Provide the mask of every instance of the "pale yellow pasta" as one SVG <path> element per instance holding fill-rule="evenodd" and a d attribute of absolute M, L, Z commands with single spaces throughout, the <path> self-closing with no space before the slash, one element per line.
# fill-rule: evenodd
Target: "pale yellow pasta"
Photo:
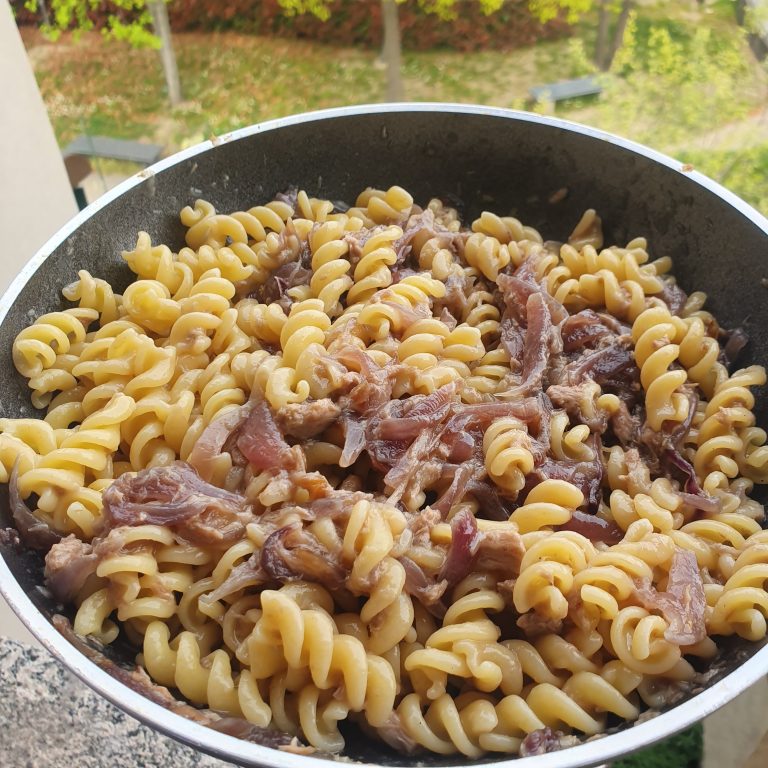
<path fill-rule="evenodd" d="M 78 280 L 62 289 L 63 296 L 70 301 L 77 301 L 80 308 L 95 309 L 99 314 L 99 322 L 102 326 L 119 318 L 123 315 L 122 296 L 115 294 L 110 284 L 103 279 L 95 278 L 86 270 L 79 270 L 78 275 Z"/>
<path fill-rule="evenodd" d="M 302 610 L 291 598 L 278 591 L 266 590 L 261 594 L 262 615 L 248 640 L 248 651 L 252 673 L 256 679 L 265 679 L 280 671 L 291 669 L 309 669 L 314 684 L 321 688 L 344 683 L 345 696 L 351 711 L 364 711 L 366 719 L 371 725 L 382 725 L 392 710 L 395 696 L 395 680 L 391 666 L 379 656 L 366 652 L 362 644 L 353 637 L 336 633 L 335 627 L 327 612 L 317 609 Z"/>
<path fill-rule="evenodd" d="M 633 242 L 625 249 L 615 247 L 602 249 L 598 252 L 592 244 L 586 244 L 579 251 L 571 244 L 564 244 L 560 251 L 560 259 L 573 278 L 579 278 L 585 274 L 594 274 L 602 270 L 606 270 L 614 274 L 619 282 L 630 281 L 640 285 L 646 295 L 658 293 L 662 290 L 662 281 L 656 276 L 662 271 L 654 264 L 647 264 L 648 258 L 644 242 L 640 239 Z"/>
<path fill-rule="evenodd" d="M 484 434 L 483 447 L 487 472 L 494 482 L 508 491 L 517 492 L 523 487 L 526 475 L 532 471 L 534 462 L 530 449 L 530 439 L 523 423 L 513 418 L 497 420 Z"/>
<path fill-rule="evenodd" d="M 677 332 L 674 324 L 667 322 L 668 314 L 663 308 L 650 308 L 635 319 L 632 329 L 632 336 L 635 343 L 635 358 L 641 373 L 641 382 L 646 393 L 646 407 L 649 425 L 656 430 L 660 430 L 664 421 L 683 422 L 688 414 L 689 404 L 687 398 L 678 390 L 687 380 L 686 370 L 676 370 L 669 368 L 679 358 L 680 348 L 674 341 Z"/>
<path fill-rule="evenodd" d="M 366 648 L 372 653 L 381 654 L 396 646 L 407 634 L 413 622 L 413 606 L 410 598 L 404 591 L 406 576 L 402 564 L 389 555 L 394 546 L 394 538 L 404 531 L 406 524 L 403 514 L 393 506 L 360 501 L 352 508 L 341 544 L 342 558 L 351 564 L 349 587 L 353 594 L 366 594 L 367 599 L 360 609 L 360 621 L 366 625 L 375 625 L 377 632 L 371 634 Z M 374 569 L 377 575 L 374 589 L 370 585 Z"/>
<path fill-rule="evenodd" d="M 633 280 L 620 281 L 610 270 L 602 269 L 594 273 L 583 274 L 573 286 L 573 292 L 566 296 L 561 296 L 562 288 L 556 296 L 568 307 L 578 308 L 582 306 L 593 307 L 605 307 L 609 313 L 619 318 L 628 320 L 632 322 L 641 314 L 646 307 L 646 296 L 642 286 Z"/>
<path fill-rule="evenodd" d="M 287 319 L 285 312 L 281 306 L 277 304 L 266 305 L 253 299 L 244 299 L 237 304 L 238 322 L 239 326 L 245 333 L 259 341 L 274 344 L 279 343 L 281 333 Z"/>
<path fill-rule="evenodd" d="M 501 315 L 499 308 L 495 305 L 493 296 L 488 291 L 473 291 L 462 314 L 462 321 L 472 327 L 477 328 L 481 336 L 486 343 L 494 339 L 500 328 L 499 320 Z"/>
<path fill-rule="evenodd" d="M 229 714 L 243 716 L 255 724 L 265 726 L 272 720 L 270 706 L 265 702 L 257 682 L 246 670 L 234 679 L 229 655 L 224 650 L 215 650 L 203 659 L 198 641 L 191 632 L 182 632 L 175 641 L 175 648 L 169 644 L 170 634 L 167 625 L 161 622 L 153 622 L 148 627 L 144 636 L 143 660 L 148 672 L 161 684 L 179 689 L 185 697 L 194 703 L 206 705 Z"/>
<path fill-rule="evenodd" d="M 404 669 L 409 672 L 419 672 L 430 684 L 423 694 L 429 699 L 434 699 L 446 693 L 449 675 L 467 679 L 479 690 L 489 692 L 499 689 L 505 693 L 519 693 L 522 687 L 522 678 L 519 661 L 513 650 L 498 643 L 499 631 L 493 622 L 488 620 L 487 612 L 497 613 L 506 605 L 498 592 L 491 588 L 473 588 L 465 580 L 454 590 L 454 601 L 444 617 L 442 627 L 434 631 L 427 637 L 423 648 L 412 651 L 405 660 Z M 495 586 L 491 581 L 488 586 Z"/>
<path fill-rule="evenodd" d="M 420 246 L 415 238 L 411 245 L 418 256 L 418 265 L 421 270 L 429 271 L 437 279 L 444 280 L 453 275 L 459 275 L 463 271 L 461 265 L 455 258 L 451 250 L 446 247 L 444 237 L 438 236 L 429 239 Z"/>
<path fill-rule="evenodd" d="M 465 257 L 468 264 L 476 269 L 485 277 L 490 280 L 495 281 L 500 271 L 510 264 L 511 258 L 509 246 L 501 243 L 495 237 L 484 234 L 479 231 L 468 238 L 465 244 Z"/>
<path fill-rule="evenodd" d="M 179 261 L 165 244 L 153 246 L 149 234 L 145 232 L 139 232 L 135 249 L 131 251 L 123 251 L 123 258 L 134 273 L 141 279 L 155 280 L 165 285 L 174 299 L 181 298 L 187 295 L 196 277 L 190 266 Z"/>
<path fill-rule="evenodd" d="M 584 499 L 583 493 L 573 485 L 561 480 L 546 480 L 531 490 L 526 499 L 526 503 L 513 512 L 509 518 L 523 534 L 565 523 L 571 519 L 572 511 L 580 506 Z"/>
<path fill-rule="evenodd" d="M 178 302 L 171 298 L 171 294 L 168 288 L 158 280 L 139 280 L 129 285 L 124 294 L 124 308 L 129 319 L 152 332 L 162 336 L 168 335 L 181 314 L 181 308 Z"/>
<path fill-rule="evenodd" d="M 359 195 L 356 201 L 356 207 L 350 209 L 348 213 L 353 216 L 358 216 L 368 223 L 381 224 L 398 223 L 407 219 L 413 205 L 413 197 L 400 186 L 392 186 L 386 191 L 368 188 Z"/>
<path fill-rule="evenodd" d="M 467 385 L 483 395 L 496 393 L 502 385 L 503 380 L 510 374 L 510 356 L 502 347 L 497 349 L 488 351 L 470 367 L 470 375 L 466 380 Z"/>
<path fill-rule="evenodd" d="M 349 274 L 351 263 L 344 258 L 349 250 L 349 244 L 344 238 L 344 226 L 338 222 L 328 222 L 320 225 L 310 233 L 309 244 L 312 255 L 312 264 L 313 275 L 309 286 L 311 295 L 323 301 L 324 310 L 329 317 L 333 317 L 342 311 L 340 300 L 342 295 L 355 283 Z"/>
<path fill-rule="evenodd" d="M 633 497 L 621 490 L 614 490 L 610 497 L 610 509 L 613 520 L 625 531 L 638 519 L 644 519 L 650 522 L 655 530 L 661 533 L 668 533 L 674 528 L 679 528 L 685 520 L 685 514 L 681 508 L 682 503 L 679 497 L 670 486 L 669 481 L 660 478 L 653 481 L 650 489 L 650 495 L 643 493 L 636 493 Z"/>
<path fill-rule="evenodd" d="M 569 609 L 567 597 L 573 586 L 574 576 L 585 568 L 594 554 L 594 548 L 588 540 L 578 534 L 567 532 L 558 532 L 539 539 L 528 548 L 520 566 L 520 575 L 515 583 L 513 594 L 514 605 L 520 614 L 534 611 L 549 619 L 562 619 L 566 617 Z"/>
<path fill-rule="evenodd" d="M 227 247 L 215 248 L 208 245 L 203 245 L 196 251 L 189 248 L 181 248 L 178 254 L 178 262 L 180 270 L 187 266 L 195 281 L 199 279 L 202 274 L 212 269 L 218 269 L 224 278 L 233 283 L 258 283 L 259 272 L 253 264 L 244 263 L 233 250 Z M 193 285 L 185 280 L 182 287 L 176 293 L 176 298 L 183 298 L 182 290 L 185 296 Z"/>
<path fill-rule="evenodd" d="M 85 307 L 46 314 L 19 334 L 13 344 L 13 360 L 18 372 L 30 380 L 30 386 L 33 390 L 32 401 L 35 407 L 41 408 L 49 404 L 54 389 L 68 389 L 74 385 L 75 381 L 69 372 L 56 366 L 58 356 L 67 353 L 72 345 L 84 341 L 89 324 L 97 319 L 99 312 L 94 309 Z M 50 381 L 51 375 L 55 377 L 54 382 Z"/>
<path fill-rule="evenodd" d="M 366 301 L 378 290 L 389 286 L 392 282 L 390 267 L 396 263 L 397 255 L 392 245 L 403 233 L 402 228 L 395 226 L 391 226 L 377 231 L 362 246 L 360 258 L 354 269 L 353 275 L 354 283 L 349 290 L 347 296 L 347 306 Z"/>
<path fill-rule="evenodd" d="M 720 330 L 699 292 L 680 299 L 666 255 L 656 259 L 642 236 L 622 245 L 605 244 L 600 216 L 588 209 L 564 243 L 550 241 L 506 212 L 483 211 L 468 227 L 439 199 L 421 207 L 405 188 L 364 190 L 348 210 L 302 189 L 229 213 L 202 199 L 180 212 L 186 235 L 177 252 L 141 232 L 123 258 L 135 278 L 120 295 L 101 277 L 81 269 L 62 293 L 75 307 L 44 314 L 16 338 L 11 355 L 42 418 L 0 419 L 0 481 L 12 484 L 14 511 L 37 532 L 63 535 L 46 559 L 50 587 L 74 604 L 74 631 L 109 644 L 122 631 L 153 681 L 194 705 L 288 734 L 316 749 L 341 752 L 347 719 L 397 746 L 407 742 L 442 755 L 527 752 L 526 739 L 588 737 L 670 702 L 670 693 L 701 683 L 698 670 L 718 656 L 720 635 L 760 642 L 768 633 L 768 539 L 754 484 L 768 482 L 767 433 L 756 424 L 754 388 L 766 383 L 761 366 L 730 372 L 721 353 Z"/>
<path fill-rule="evenodd" d="M 554 411 L 551 418 L 551 443 L 553 455 L 558 459 L 562 460 L 569 459 L 581 461 L 591 461 L 594 457 L 594 450 L 585 443 L 591 435 L 589 426 L 582 424 L 570 428 L 567 414 L 561 411 Z"/>

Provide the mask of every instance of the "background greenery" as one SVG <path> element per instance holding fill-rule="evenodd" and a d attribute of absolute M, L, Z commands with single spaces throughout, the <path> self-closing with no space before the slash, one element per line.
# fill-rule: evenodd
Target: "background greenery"
<path fill-rule="evenodd" d="M 768 214 L 768 79 L 765 68 L 750 51 L 745 29 L 737 24 L 734 0 L 664 2 L 637 0 L 621 47 L 608 72 L 599 73 L 604 89 L 601 96 L 561 103 L 555 108 L 527 100 L 530 86 L 597 72 L 592 62 L 597 26 L 597 3 L 585 3 L 588 11 L 569 27 L 563 15 L 542 26 L 515 0 L 486 22 L 476 15 L 470 42 L 459 22 L 427 21 L 444 30 L 421 44 L 430 50 L 407 50 L 418 8 L 412 3 L 400 12 L 405 45 L 402 70 L 408 100 L 473 102 L 546 111 L 615 132 L 667 152 L 727 185 Z M 328 25 L 306 16 L 303 22 L 274 21 L 275 0 L 266 0 L 272 24 L 267 35 L 241 31 L 259 28 L 248 15 L 256 0 L 237 0 L 214 4 L 200 0 L 176 0 L 170 5 L 174 41 L 185 100 L 174 110 L 166 105 L 163 77 L 156 50 L 138 49 L 90 31 L 76 39 L 69 32 L 50 43 L 33 24 L 22 26 L 22 34 L 61 145 L 83 132 L 147 140 L 162 144 L 169 153 L 204 138 L 265 119 L 311 109 L 383 100 L 384 78 L 372 32 L 363 40 L 360 15 L 353 15 L 355 34 L 349 34 L 350 14 L 342 8 Z M 358 45 L 325 44 L 309 38 L 323 36 L 338 41 L 339 30 Z M 206 6 L 218 8 L 212 31 L 204 31 Z M 467 51 L 448 48 L 445 28 L 453 28 L 458 47 L 481 48 Z M 499 50 L 507 28 L 511 50 Z M 541 30 L 530 44 L 531 29 Z"/>

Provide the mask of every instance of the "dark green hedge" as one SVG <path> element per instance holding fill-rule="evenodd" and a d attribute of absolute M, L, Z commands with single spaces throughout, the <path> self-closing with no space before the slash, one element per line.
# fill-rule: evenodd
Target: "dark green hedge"
<path fill-rule="evenodd" d="M 288 17 L 276 0 L 172 0 L 168 6 L 173 31 L 232 29 L 249 33 L 320 41 L 328 44 L 379 47 L 381 40 L 381 17 L 379 0 L 333 0 L 331 19 L 324 23 L 309 15 Z M 461 0 L 457 7 L 457 18 L 451 22 L 446 22 L 421 10 L 416 0 L 408 0 L 399 7 L 404 48 L 415 50 L 446 48 L 465 51 L 488 49 L 506 50 L 532 44 L 538 40 L 562 36 L 568 33 L 568 25 L 559 19 L 542 26 L 529 12 L 527 0 L 507 0 L 500 11 L 486 17 L 475 0 Z M 20 24 L 35 24 L 40 19 L 24 9 L 24 0 L 10 0 Z M 97 27 L 115 10 L 105 1 L 91 16 Z"/>

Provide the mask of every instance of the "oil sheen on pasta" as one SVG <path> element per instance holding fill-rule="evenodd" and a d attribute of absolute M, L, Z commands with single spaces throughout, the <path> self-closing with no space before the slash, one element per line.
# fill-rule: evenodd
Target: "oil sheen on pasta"
<path fill-rule="evenodd" d="M 405 189 L 365 190 L 348 211 L 296 191 L 247 210 L 222 215 L 202 199 L 181 212 L 187 244 L 177 253 L 140 232 L 135 248 L 122 254 L 136 278 L 120 296 L 102 279 L 83 270 L 62 292 L 73 307 L 41 316 L 15 339 L 12 358 L 29 385 L 40 419 L 0 419 L 0 477 L 56 542 L 47 554 L 46 576 L 53 593 L 76 606 L 75 631 L 109 643 L 122 631 L 141 649 L 137 660 L 154 681 L 194 704 L 293 734 L 310 746 L 335 752 L 345 748 L 337 724 L 349 717 L 399 750 L 479 756 L 487 752 L 528 753 L 637 718 L 644 709 L 663 705 L 718 654 L 717 639 L 734 634 L 755 642 L 766 636 L 768 549 L 762 509 L 748 494 L 768 474 L 766 433 L 755 425 L 751 387 L 766 383 L 762 367 L 731 370 L 729 357 L 743 342 L 703 309 L 704 294 L 684 295 L 669 274 L 670 258 L 649 261 L 645 239 L 604 248 L 600 218 L 588 210 L 566 243 L 549 242 L 516 219 L 485 212 L 466 228 L 454 210 L 434 199 L 421 209 Z"/>

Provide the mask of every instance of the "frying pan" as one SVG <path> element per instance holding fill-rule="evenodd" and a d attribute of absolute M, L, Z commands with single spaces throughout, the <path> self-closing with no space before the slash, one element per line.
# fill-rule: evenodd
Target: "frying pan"
<path fill-rule="evenodd" d="M 707 291 L 710 308 L 725 327 L 743 326 L 751 337 L 741 361 L 768 364 L 768 295 L 762 281 L 768 274 L 768 221 L 740 199 L 694 170 L 645 147 L 596 130 L 552 118 L 483 107 L 441 104 L 398 104 L 346 108 L 295 116 L 250 127 L 188 149 L 129 179 L 78 215 L 34 255 L 0 301 L 0 415 L 12 417 L 34 416 L 25 382 L 16 374 L 10 355 L 14 336 L 40 314 L 62 307 L 60 291 L 82 267 L 122 289 L 131 276 L 119 253 L 134 246 L 140 228 L 175 249 L 184 245 L 178 210 L 202 196 L 222 211 L 237 210 L 271 199 L 275 193 L 296 184 L 314 196 L 350 202 L 366 186 L 403 185 L 422 204 L 435 195 L 457 206 L 468 221 L 485 209 L 516 216 L 551 239 L 565 239 L 585 208 L 595 207 L 603 218 L 606 242 L 623 243 L 638 235 L 647 236 L 653 256 L 672 255 L 681 287 Z M 51 626 L 51 616 L 62 610 L 44 589 L 40 555 L 0 546 L 0 588 L 17 615 L 52 654 L 96 691 L 143 722 L 198 749 L 234 763 L 279 768 L 312 768 L 325 758 L 283 752 L 221 734 L 168 711 L 119 682 L 81 653 Z M 522 768 L 574 768 L 598 764 L 650 744 L 707 716 L 768 672 L 768 646 L 730 641 L 708 685 L 692 692 L 688 699 L 644 722 L 617 726 L 608 734 L 558 752 L 520 759 L 486 758 L 490 762 Z M 413 761 L 353 733 L 348 734 L 346 755 L 372 766 L 410 765 Z M 130 665 L 136 651 L 118 644 L 106 651 L 116 663 Z M 466 764 L 461 757 L 440 758 L 428 756 L 421 764 L 439 766 Z M 0 526 L 10 526 L 6 493 L 0 500 Z M 766 424 L 767 399 L 758 393 L 758 423 Z"/>

